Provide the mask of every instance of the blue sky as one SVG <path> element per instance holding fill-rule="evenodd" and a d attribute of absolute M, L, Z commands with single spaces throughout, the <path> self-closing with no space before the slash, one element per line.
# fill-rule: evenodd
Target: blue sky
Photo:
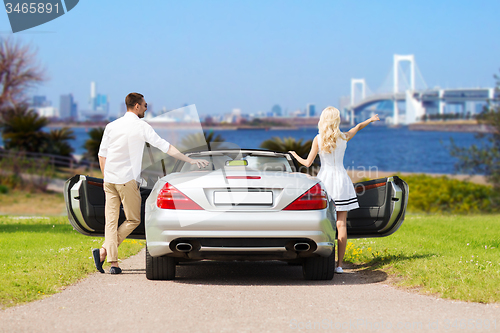
<path fill-rule="evenodd" d="M 135 91 L 143 93 L 156 110 L 164 106 L 169 109 L 195 103 L 200 114 L 229 113 L 235 107 L 246 113 L 269 111 L 275 103 L 291 112 L 312 103 L 320 110 L 329 105 L 338 105 L 340 96 L 350 95 L 350 78 L 365 78 L 371 90 L 378 90 L 392 69 L 393 54 L 415 54 L 417 66 L 429 87 L 492 87 L 496 83 L 492 76 L 499 73 L 500 63 L 499 21 L 500 1 L 324 1 L 286 0 L 178 1 L 82 0 L 72 11 L 49 23 L 12 35 L 6 12 L 0 13 L 0 32 L 2 37 L 11 36 L 38 49 L 38 59 L 45 66 L 50 79 L 32 93 L 48 96 L 58 108 L 60 94 L 73 93 L 80 109 L 87 109 L 91 81 L 97 82 L 98 92 L 109 96 L 112 113 L 117 113 L 126 94 Z"/>

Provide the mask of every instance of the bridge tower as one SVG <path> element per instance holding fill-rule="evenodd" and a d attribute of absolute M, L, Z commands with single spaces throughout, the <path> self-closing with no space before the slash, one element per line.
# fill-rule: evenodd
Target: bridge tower
<path fill-rule="evenodd" d="M 395 54 L 394 57 L 393 67 L 394 81 L 393 91 L 395 96 L 399 92 L 399 67 L 400 69 L 399 63 L 405 61 L 410 62 L 410 90 L 413 91 L 415 90 L 415 60 L 414 55 L 399 55 Z M 399 125 L 399 113 L 396 96 L 394 97 L 394 125 Z"/>
<path fill-rule="evenodd" d="M 351 99 L 350 103 L 352 107 L 355 103 L 355 89 L 356 85 L 360 84 L 361 86 L 361 90 L 362 100 L 366 98 L 366 82 L 364 78 L 360 79 L 351 79 Z M 352 126 L 353 125 L 355 124 L 354 117 L 354 110 L 351 108 L 350 122 Z"/>

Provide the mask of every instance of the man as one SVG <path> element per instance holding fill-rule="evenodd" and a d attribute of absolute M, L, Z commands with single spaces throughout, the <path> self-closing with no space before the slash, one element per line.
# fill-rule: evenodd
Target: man
<path fill-rule="evenodd" d="M 200 168 L 208 166 L 208 162 L 204 160 L 194 160 L 181 153 L 173 146 L 159 136 L 149 124 L 142 120 L 147 109 L 147 105 L 142 94 L 136 93 L 130 93 L 125 100 L 127 111 L 124 116 L 110 123 L 106 126 L 98 154 L 100 167 L 104 177 L 104 188 L 106 201 L 105 206 L 105 241 L 101 249 L 93 249 L 92 252 L 97 270 L 103 273 L 102 265 L 106 257 L 111 266 L 110 274 L 120 274 L 121 270 L 118 265 L 118 247 L 125 238 L 140 224 L 141 214 L 141 199 L 138 182 L 140 176 L 143 151 L 145 142 L 176 158 L 191 164 L 195 164 Z M 118 222 L 120 210 L 120 204 L 123 204 L 126 220 L 118 229 Z"/>

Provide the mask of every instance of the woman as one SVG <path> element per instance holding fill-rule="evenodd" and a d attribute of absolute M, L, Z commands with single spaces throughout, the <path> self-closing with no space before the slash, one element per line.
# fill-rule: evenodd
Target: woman
<path fill-rule="evenodd" d="M 317 176 L 323 184 L 328 195 L 329 200 L 334 202 L 337 213 L 337 219 L 336 224 L 338 232 L 338 259 L 337 266 L 335 270 L 336 273 L 343 273 L 342 267 L 347 241 L 346 221 L 347 215 L 347 211 L 355 209 L 359 207 L 355 190 L 353 185 L 343 165 L 343 159 L 347 142 L 353 138 L 357 132 L 365 127 L 372 122 L 378 121 L 379 117 L 376 115 L 357 125 L 346 133 L 342 133 L 339 128 L 340 122 L 340 117 L 339 110 L 333 107 L 328 107 L 323 110 L 318 123 L 319 133 L 314 139 L 307 159 L 303 159 L 294 151 L 289 152 L 296 158 L 298 162 L 309 168 L 312 163 L 319 152 L 321 163 L 321 168 Z"/>

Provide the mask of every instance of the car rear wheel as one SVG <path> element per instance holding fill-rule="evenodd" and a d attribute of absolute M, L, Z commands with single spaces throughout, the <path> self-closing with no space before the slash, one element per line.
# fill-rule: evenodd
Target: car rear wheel
<path fill-rule="evenodd" d="M 329 257 L 314 257 L 305 259 L 303 265 L 303 275 L 306 280 L 330 280 L 334 277 L 335 259 L 335 247 Z"/>
<path fill-rule="evenodd" d="M 174 280 L 175 278 L 176 262 L 174 258 L 166 256 L 158 257 L 152 257 L 146 246 L 146 275 L 147 279 L 152 280 Z"/>

